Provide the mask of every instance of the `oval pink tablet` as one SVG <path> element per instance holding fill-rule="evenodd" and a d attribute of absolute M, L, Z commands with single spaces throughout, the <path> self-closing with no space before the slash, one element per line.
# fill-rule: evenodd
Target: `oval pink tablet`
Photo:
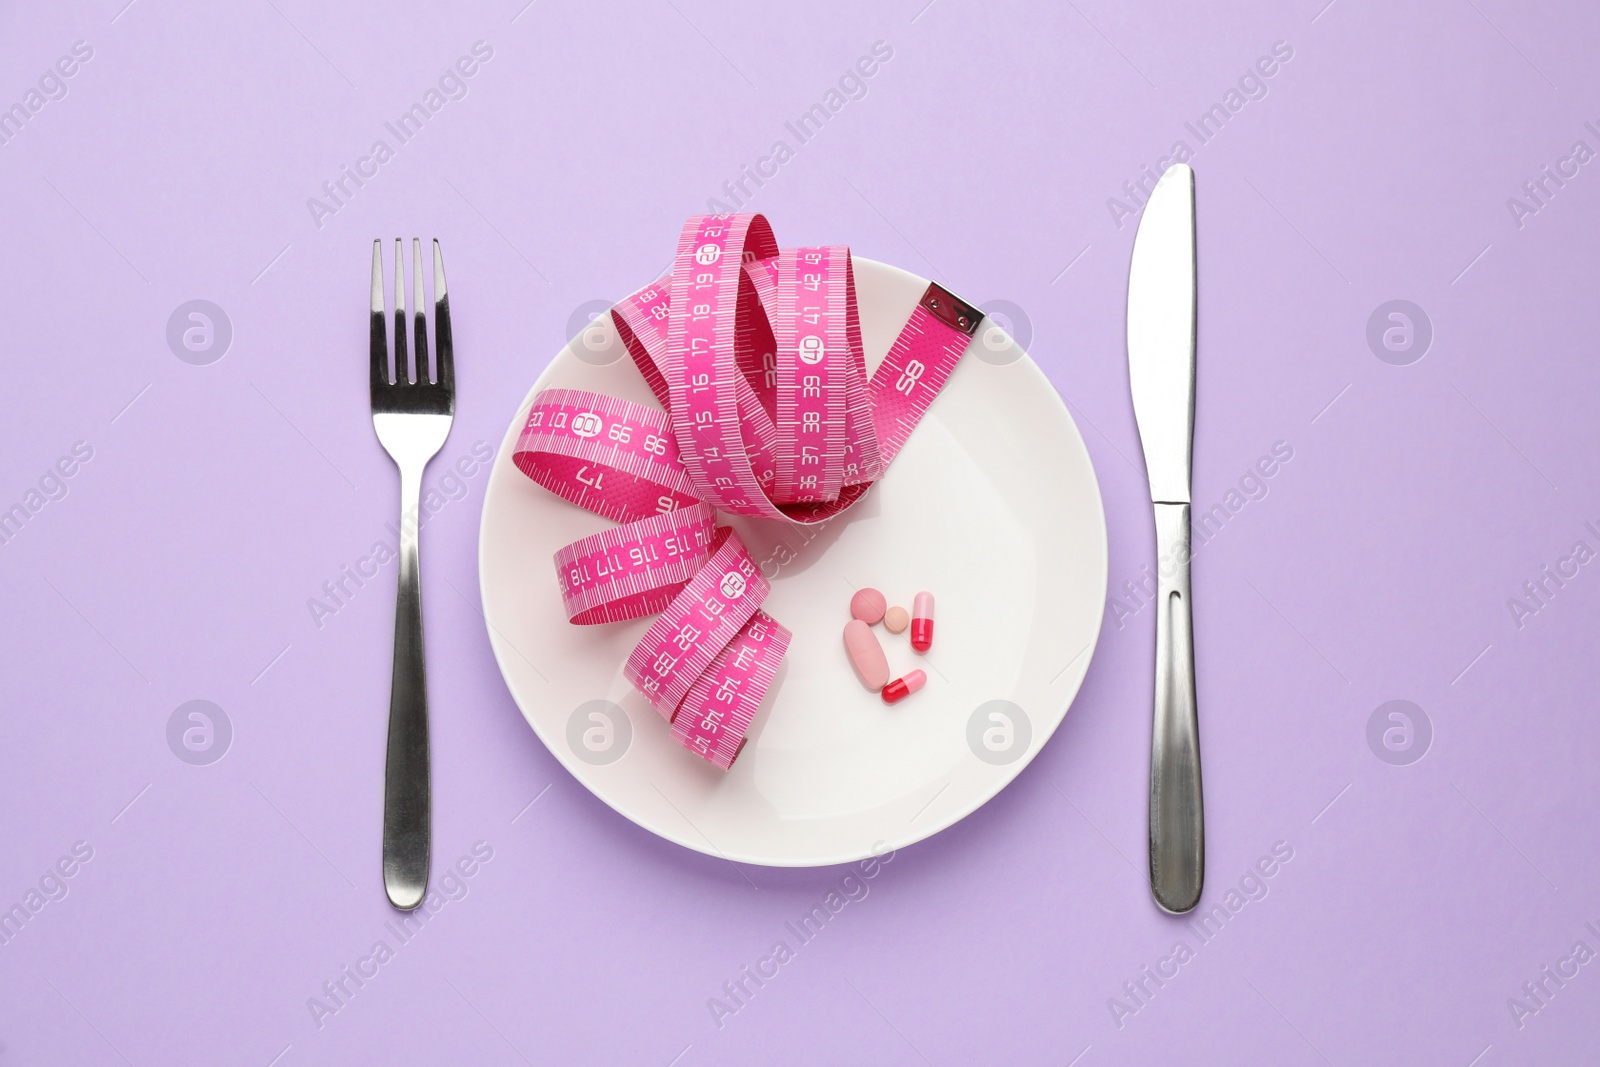
<path fill-rule="evenodd" d="M 882 593 L 872 588 L 862 588 L 853 595 L 850 602 L 851 615 L 856 619 L 871 625 L 875 625 L 884 618 L 886 607 L 886 599 Z"/>
<path fill-rule="evenodd" d="M 870 690 L 880 691 L 890 678 L 889 666 L 885 655 L 875 635 L 868 624 L 859 619 L 852 619 L 844 628 L 844 643 L 847 654 L 855 671 L 863 685 Z"/>

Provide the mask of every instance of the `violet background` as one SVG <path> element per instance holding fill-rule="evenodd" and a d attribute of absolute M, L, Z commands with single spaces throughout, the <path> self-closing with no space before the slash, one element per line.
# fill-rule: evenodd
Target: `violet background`
<path fill-rule="evenodd" d="M 1 551 L 0 905 L 10 907 L 78 840 L 95 855 L 0 951 L 0 1064 L 972 1063 L 1583 1064 L 1598 1056 L 1600 964 L 1587 964 L 1519 1027 L 1506 1002 L 1581 940 L 1600 950 L 1595 766 L 1600 582 L 1591 563 L 1518 628 L 1506 601 L 1600 526 L 1596 271 L 1600 180 L 1589 163 L 1519 228 L 1506 201 L 1600 123 L 1599 8 L 1496 0 L 1001 4 L 948 0 L 782 7 L 674 0 L 620 4 L 115 1 L 8 6 L 0 15 L 0 105 L 10 106 L 79 39 L 94 56 L 0 151 L 0 288 L 9 303 L 0 508 L 16 503 L 80 439 L 95 455 Z M 449 263 L 461 392 L 445 461 L 494 443 L 585 302 L 619 297 L 663 267 L 680 224 L 782 138 L 796 153 L 753 199 L 787 243 L 835 242 L 941 280 L 968 299 L 1023 308 L 1033 355 L 1070 403 L 1096 463 L 1107 510 L 1113 595 L 1154 553 L 1125 365 L 1122 316 L 1133 221 L 1115 224 L 1106 200 L 1155 160 L 1280 40 L 1294 56 L 1197 156 L 1202 300 L 1194 501 L 1210 507 L 1280 440 L 1294 456 L 1196 557 L 1194 585 L 1207 812 L 1209 910 L 1279 841 L 1294 855 L 1209 943 L 1154 908 L 1142 879 L 1153 619 L 1109 619 L 1067 722 L 1014 784 L 966 821 L 902 853 L 719 1029 L 707 1006 L 847 872 L 740 868 L 654 839 L 577 786 L 526 727 L 497 674 L 477 606 L 476 539 L 485 473 L 426 524 L 423 553 L 433 713 L 436 872 L 484 841 L 494 857 L 320 1029 L 306 1001 L 390 934 L 378 863 L 394 567 L 317 628 L 305 602 L 387 533 L 398 482 L 370 427 L 365 389 L 366 270 L 373 236 L 440 237 Z M 479 39 L 495 51 L 455 100 L 320 229 L 305 205 Z M 195 297 L 224 307 L 235 336 L 221 361 L 194 367 L 167 348 L 168 315 Z M 1367 347 L 1367 317 L 1396 297 L 1425 308 L 1435 339 L 1420 362 L 1393 367 Z M 168 716 L 191 698 L 222 706 L 235 732 L 224 759 L 191 767 L 167 748 Z M 1433 725 L 1425 758 L 1393 767 L 1368 748 L 1367 719 L 1389 699 L 1413 700 Z M 785 129 L 880 40 L 894 55 L 809 144 Z M 1108 1002 L 1182 938 L 1195 957 L 1119 1026 Z"/>

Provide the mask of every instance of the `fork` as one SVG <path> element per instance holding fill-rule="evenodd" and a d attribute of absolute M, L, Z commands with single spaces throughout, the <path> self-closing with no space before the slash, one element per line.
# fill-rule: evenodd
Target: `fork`
<path fill-rule="evenodd" d="M 403 243 L 395 239 L 394 379 L 391 383 L 385 331 L 385 307 L 381 240 L 374 241 L 371 284 L 370 389 L 375 434 L 400 471 L 401 535 L 385 783 L 383 838 L 383 872 L 387 898 L 396 909 L 414 910 L 424 898 L 429 872 L 431 807 L 426 680 L 420 598 L 418 532 L 421 479 L 427 464 L 446 440 L 454 417 L 454 378 L 450 317 L 440 242 L 433 240 L 436 360 L 435 379 L 430 381 L 421 241 L 413 239 L 414 371 L 408 368 Z"/>

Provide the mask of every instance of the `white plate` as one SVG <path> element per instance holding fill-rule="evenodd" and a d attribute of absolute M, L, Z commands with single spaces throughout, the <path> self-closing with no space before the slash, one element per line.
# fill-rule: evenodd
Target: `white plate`
<path fill-rule="evenodd" d="M 1100 495 L 1088 453 L 1064 404 L 1035 364 L 996 327 L 981 332 L 887 474 L 854 508 L 811 535 L 764 519 L 732 521 L 774 584 L 764 608 L 794 632 L 793 642 L 735 767 L 725 774 L 672 742 L 667 724 L 622 677 L 623 662 L 652 619 L 583 628 L 566 623 L 551 559 L 557 548 L 608 524 L 536 486 L 515 467 L 511 454 L 534 392 L 553 386 L 586 389 L 654 403 L 606 316 L 560 352 L 529 393 L 503 439 L 486 491 L 480 539 L 480 581 L 490 640 L 511 694 L 542 741 L 578 780 L 617 811 L 670 841 L 733 861 L 782 866 L 834 865 L 909 845 L 948 827 L 994 796 L 1025 767 L 1058 726 L 1085 675 L 1100 628 L 1107 584 L 1107 543 Z M 876 627 L 895 677 L 922 666 L 930 676 L 925 689 L 892 708 L 860 685 L 845 658 L 841 637 L 853 588 L 873 585 L 903 607 L 923 588 L 936 594 L 936 637 L 927 657 L 914 654 L 907 638 Z M 926 279 L 859 257 L 853 262 L 869 373 L 882 358 L 927 285 Z"/>

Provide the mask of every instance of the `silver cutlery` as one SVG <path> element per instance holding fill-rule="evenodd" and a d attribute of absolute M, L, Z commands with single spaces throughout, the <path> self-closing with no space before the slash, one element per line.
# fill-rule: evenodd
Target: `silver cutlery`
<path fill-rule="evenodd" d="M 400 471 L 401 536 L 386 766 L 383 835 L 383 870 L 386 893 L 394 908 L 414 910 L 425 896 L 429 871 L 431 808 L 426 676 L 420 599 L 418 529 L 421 480 L 428 461 L 441 449 L 453 422 L 454 376 L 449 307 L 439 241 L 433 240 L 435 367 L 431 379 L 421 241 L 413 239 L 414 346 L 408 366 L 403 244 L 396 238 L 394 301 L 394 374 L 391 382 L 385 327 L 385 302 L 381 241 L 374 241 L 371 289 L 370 390 L 375 434 Z"/>
<path fill-rule="evenodd" d="M 1190 596 L 1190 517 L 1195 368 L 1196 280 L 1194 177 L 1191 168 L 1180 163 L 1165 171 L 1144 207 L 1133 249 L 1127 304 L 1127 344 L 1132 398 L 1146 464 L 1155 521 L 1158 561 L 1157 631 L 1149 811 L 1150 888 L 1159 907 L 1171 913 L 1188 912 L 1200 901 L 1204 872 L 1204 828 Z"/>

